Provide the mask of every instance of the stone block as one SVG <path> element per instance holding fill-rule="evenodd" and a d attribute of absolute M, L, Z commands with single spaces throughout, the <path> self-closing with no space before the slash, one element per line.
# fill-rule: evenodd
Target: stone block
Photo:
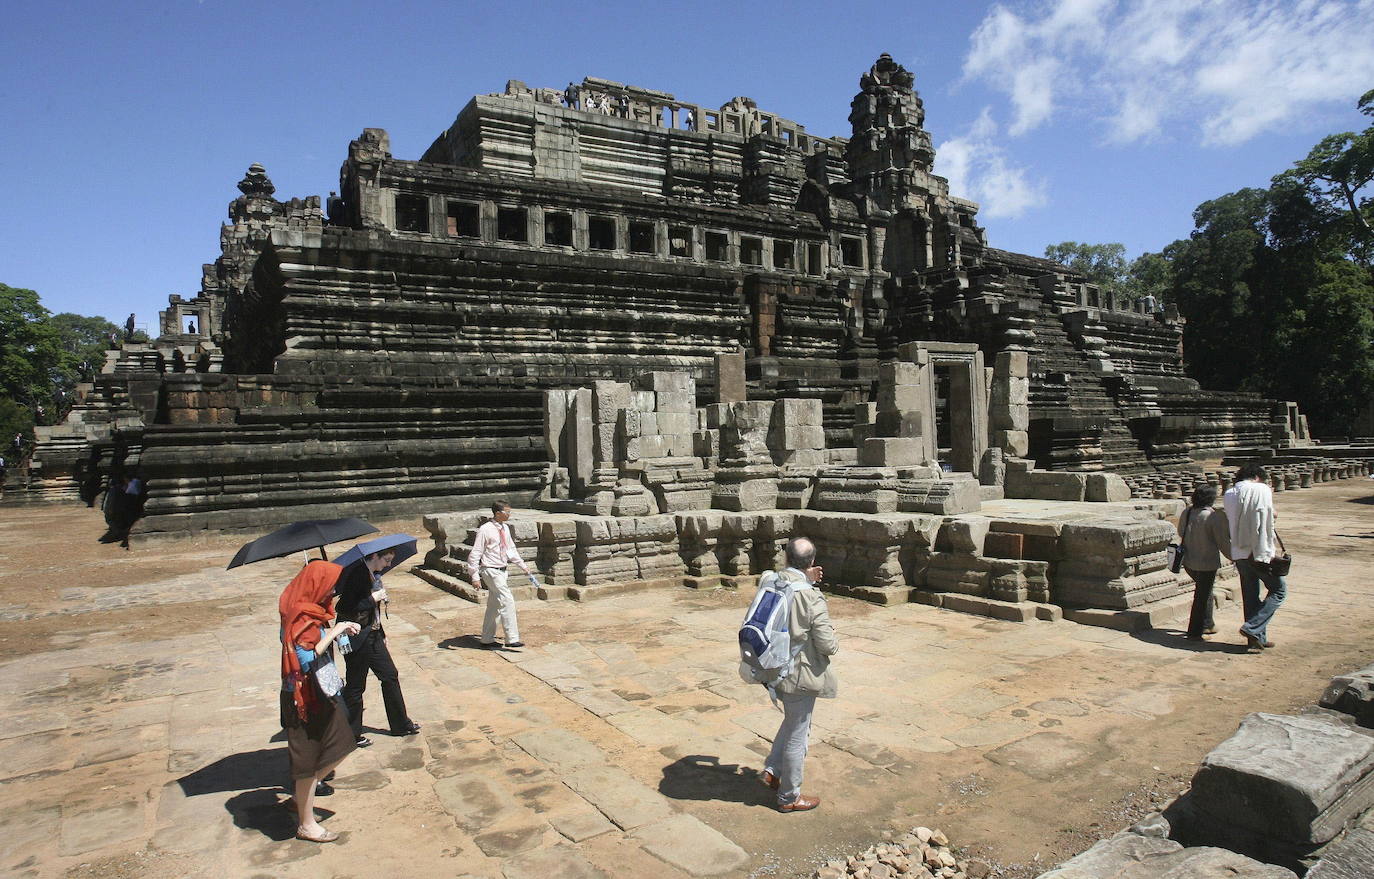
<path fill-rule="evenodd" d="M 1023 558 L 1024 535 L 1018 534 L 990 531 L 986 534 L 982 554 L 988 557 L 1006 559 L 1019 559 Z"/>
<path fill-rule="evenodd" d="M 1010 498 L 1024 498 L 1057 501 L 1083 501 L 1086 494 L 1088 474 L 1075 472 L 1034 470 L 1027 473 L 1018 473 L 1009 468 L 1005 484 L 1006 496 Z"/>
<path fill-rule="evenodd" d="M 656 392 L 656 411 L 660 413 L 681 413 L 692 414 L 695 409 L 695 394 L 684 391 L 675 391 L 673 392 Z"/>
<path fill-rule="evenodd" d="M 689 434 L 696 429 L 696 419 L 694 413 L 671 412 L 659 411 L 655 417 L 657 432 L 663 435 L 672 435 Z"/>
<path fill-rule="evenodd" d="M 878 391 L 877 407 L 879 412 L 888 411 L 899 411 L 904 412 L 923 408 L 925 401 L 925 395 L 920 387 L 913 385 L 885 385 L 880 383 Z"/>
<path fill-rule="evenodd" d="M 639 458 L 646 459 L 660 458 L 668 456 L 670 447 L 668 439 L 661 435 L 643 437 L 639 438 Z"/>
<path fill-rule="evenodd" d="M 630 388 L 627 383 L 600 380 L 592 382 L 593 407 L 593 419 L 597 424 L 616 423 L 617 413 L 629 405 Z"/>
<path fill-rule="evenodd" d="M 705 424 L 708 429 L 719 429 L 723 424 L 728 415 L 729 409 L 729 405 L 722 403 L 710 404 L 704 407 L 705 417 Z"/>
<path fill-rule="evenodd" d="M 571 392 L 571 406 L 569 412 L 569 422 L 565 428 L 567 434 L 569 458 L 567 463 L 572 490 L 579 495 L 591 480 L 596 463 L 593 437 L 592 396 L 590 389 L 583 388 Z"/>
<path fill-rule="evenodd" d="M 633 382 L 637 388 L 658 393 L 685 393 L 694 389 L 694 383 L 690 375 L 686 372 L 664 371 L 652 371 L 638 375 Z"/>
<path fill-rule="evenodd" d="M 854 421 L 856 425 L 864 424 L 865 425 L 875 423 L 877 416 L 877 403 L 866 402 L 854 405 Z"/>
<path fill-rule="evenodd" d="M 729 353 L 716 353 L 715 358 L 716 382 L 717 389 L 716 398 L 717 403 L 728 403 L 741 402 L 747 399 L 747 389 L 745 373 L 745 356 L 743 352 L 733 352 Z"/>
<path fill-rule="evenodd" d="M 621 409 L 618 415 L 618 429 L 622 437 L 627 440 L 640 437 L 642 428 L 641 413 L 633 408 Z"/>
<path fill-rule="evenodd" d="M 938 534 L 935 548 L 941 551 L 982 555 L 985 540 L 988 535 L 991 519 L 980 516 L 967 516 L 945 521 Z"/>
<path fill-rule="evenodd" d="M 610 422 L 599 422 L 594 425 L 593 432 L 594 455 L 598 466 L 611 466 L 617 459 L 617 447 L 616 442 L 617 426 L 614 420 Z"/>
<path fill-rule="evenodd" d="M 979 468 L 979 482 L 985 486 L 1004 486 L 1006 479 L 1006 467 L 1003 450 L 999 447 L 994 446 L 985 450 Z"/>
<path fill-rule="evenodd" d="M 656 396 L 653 391 L 643 390 L 636 390 L 631 393 L 630 404 L 632 408 L 645 412 L 653 412 L 656 408 Z"/>
<path fill-rule="evenodd" d="M 860 453 L 860 466 L 889 467 L 912 466 L 921 464 L 921 445 L 916 439 L 908 437 L 870 437 L 865 441 Z"/>
<path fill-rule="evenodd" d="M 1323 693 L 1320 699 L 1321 706 L 1355 716 L 1364 726 L 1374 726 L 1374 664 L 1357 671 L 1334 677 Z"/>
<path fill-rule="evenodd" d="M 1024 430 L 997 429 L 992 431 L 992 444 L 1001 448 L 1010 456 L 1023 457 L 1028 453 L 1029 445 L 1028 433 Z"/>
<path fill-rule="evenodd" d="M 1187 877 L 1195 879 L 1294 879 L 1295 874 L 1282 867 L 1261 862 L 1222 848 L 1204 846 L 1187 848 L 1170 839 L 1124 831 L 1108 839 L 1103 840 L 1056 868 L 1041 874 L 1037 879 L 1127 879 L 1131 877 Z"/>
<path fill-rule="evenodd" d="M 654 435 L 660 433 L 657 413 L 651 410 L 647 411 L 639 410 L 625 410 L 628 411 L 636 411 L 639 419 L 639 436 Z"/>
<path fill-rule="evenodd" d="M 1088 473 L 1084 500 L 1094 502 L 1118 502 L 1131 500 L 1131 489 L 1122 477 L 1114 473 Z"/>
<path fill-rule="evenodd" d="M 550 462 L 557 464 L 562 463 L 562 452 L 564 445 L 564 432 L 570 409 L 572 392 L 567 390 L 546 390 L 543 396 L 543 431 L 546 456 Z"/>
<path fill-rule="evenodd" d="M 904 360 L 882 361 L 878 366 L 878 379 L 881 390 L 882 385 L 905 386 L 918 385 L 920 378 L 920 368 L 916 363 Z"/>
<path fill-rule="evenodd" d="M 718 458 L 720 453 L 720 430 L 697 430 L 693 434 L 693 455 L 704 458 Z"/>
<path fill-rule="evenodd" d="M 874 435 L 881 437 L 893 437 L 914 438 L 923 436 L 923 415 L 919 410 L 911 409 L 906 411 L 884 410 L 878 410 L 874 424 Z"/>
<path fill-rule="evenodd" d="M 1208 837 L 1207 822 L 1221 822 L 1293 844 L 1322 844 L 1334 838 L 1348 822 L 1374 804 L 1374 737 L 1319 716 L 1289 716 L 1258 713 L 1246 716 L 1235 734 L 1207 755 L 1193 780 L 1188 802 L 1200 825 L 1187 828 L 1188 837 Z"/>

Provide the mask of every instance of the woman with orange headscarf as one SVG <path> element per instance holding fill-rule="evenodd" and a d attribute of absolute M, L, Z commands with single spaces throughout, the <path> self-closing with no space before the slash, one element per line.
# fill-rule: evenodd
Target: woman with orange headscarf
<path fill-rule="evenodd" d="M 328 561 L 312 561 L 292 580 L 280 597 L 283 684 L 281 696 L 282 724 L 286 731 L 298 818 L 297 838 L 315 842 L 332 842 L 339 837 L 316 822 L 313 806 L 317 784 L 355 748 L 347 713 L 341 699 L 342 681 L 334 663 L 332 645 L 340 636 L 358 634 L 358 624 L 344 621 L 330 626 L 334 588 L 343 569 Z"/>

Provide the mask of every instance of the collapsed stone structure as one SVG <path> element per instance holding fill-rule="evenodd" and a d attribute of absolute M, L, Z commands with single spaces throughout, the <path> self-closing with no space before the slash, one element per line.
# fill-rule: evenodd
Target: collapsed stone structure
<path fill-rule="evenodd" d="M 429 510 L 504 494 L 523 504 L 547 490 L 551 473 L 540 435 L 542 393 L 658 371 L 687 372 L 699 397 L 648 413 L 671 426 L 714 393 L 709 377 L 717 355 L 739 356 L 751 406 L 785 398 L 808 401 L 792 463 L 861 434 L 860 465 L 943 465 L 967 474 L 1004 465 L 981 458 L 985 424 L 950 418 L 950 402 L 969 397 L 984 363 L 1014 371 L 1015 416 L 988 401 L 992 447 L 1049 471 L 1143 473 L 1183 466 L 1228 447 L 1290 444 L 1300 430 L 1282 403 L 1201 390 L 1181 373 L 1179 319 L 1118 302 L 1056 263 L 989 247 L 974 203 L 958 198 L 934 171 L 935 153 L 911 74 L 885 54 L 859 79 L 848 138 L 821 138 L 741 97 L 716 109 L 680 101 L 670 94 L 594 78 L 563 92 L 510 81 L 503 93 L 476 96 L 417 161 L 392 157 L 387 132 L 369 127 L 349 145 L 337 195 L 279 200 L 263 167 L 250 166 L 195 298 L 172 297 L 157 341 L 116 351 L 66 424 L 40 432 L 34 497 L 72 493 L 76 471 L 141 466 L 150 490 L 143 532 L 253 527 L 306 517 Z M 732 439 L 713 491 L 748 495 L 770 464 L 754 460 L 752 416 L 741 409 L 721 431 Z M 917 423 L 898 423 L 877 391 L 881 363 L 908 363 L 890 385 L 897 396 L 916 371 L 931 393 Z M 866 476 L 850 472 L 848 484 L 817 486 L 820 493 L 862 492 Z M 670 457 L 710 458 L 681 432 Z M 692 477 L 681 467 L 661 484 L 691 494 Z M 927 363 L 898 355 L 910 343 L 925 343 Z M 622 495 L 610 508 L 630 511 L 638 501 Z"/>

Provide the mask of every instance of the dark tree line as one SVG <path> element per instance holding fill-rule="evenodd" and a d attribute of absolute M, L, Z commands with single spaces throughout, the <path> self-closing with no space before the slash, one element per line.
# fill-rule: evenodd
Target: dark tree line
<path fill-rule="evenodd" d="M 1272 179 L 1269 188 L 1242 189 L 1203 203 L 1193 213 L 1194 229 L 1190 236 L 1128 263 L 1120 244 L 1091 245 L 1068 242 L 1047 248 L 1046 256 L 1064 262 L 1105 287 L 1128 296 L 1154 295 L 1159 301 L 1175 303 L 1185 320 L 1184 341 L 1187 372 L 1209 389 L 1248 391 L 1300 403 L 1318 434 L 1348 434 L 1357 429 L 1374 396 L 1374 199 L 1368 192 L 1374 176 L 1374 124 L 1359 132 L 1343 132 L 1324 138 L 1305 158 Z M 1361 112 L 1374 118 L 1374 89 L 1358 101 Z"/>

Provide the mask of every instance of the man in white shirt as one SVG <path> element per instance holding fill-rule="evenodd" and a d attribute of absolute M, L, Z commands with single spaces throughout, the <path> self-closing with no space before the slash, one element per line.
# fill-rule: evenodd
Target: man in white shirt
<path fill-rule="evenodd" d="M 505 647 L 518 648 L 525 646 L 519 637 L 514 599 L 507 582 L 507 565 L 515 563 L 529 576 L 530 570 L 518 552 L 508 523 L 511 513 L 511 505 L 502 499 L 491 504 L 492 518 L 479 527 L 468 561 L 469 576 L 473 586 L 487 588 L 489 592 L 480 641 L 483 647 L 494 649 L 500 646 L 496 641 L 496 625 L 499 618 L 505 637 Z"/>
<path fill-rule="evenodd" d="M 1230 531 L 1231 555 L 1239 575 L 1246 621 L 1239 630 L 1251 648 L 1271 648 L 1275 644 L 1267 638 L 1267 624 L 1287 596 L 1285 579 L 1273 572 L 1270 564 L 1275 554 L 1276 533 L 1272 491 L 1266 481 L 1266 470 L 1254 461 L 1242 466 L 1237 474 L 1235 483 L 1223 496 Z M 1268 592 L 1262 604 L 1259 598 L 1259 584 L 1262 580 Z"/>

